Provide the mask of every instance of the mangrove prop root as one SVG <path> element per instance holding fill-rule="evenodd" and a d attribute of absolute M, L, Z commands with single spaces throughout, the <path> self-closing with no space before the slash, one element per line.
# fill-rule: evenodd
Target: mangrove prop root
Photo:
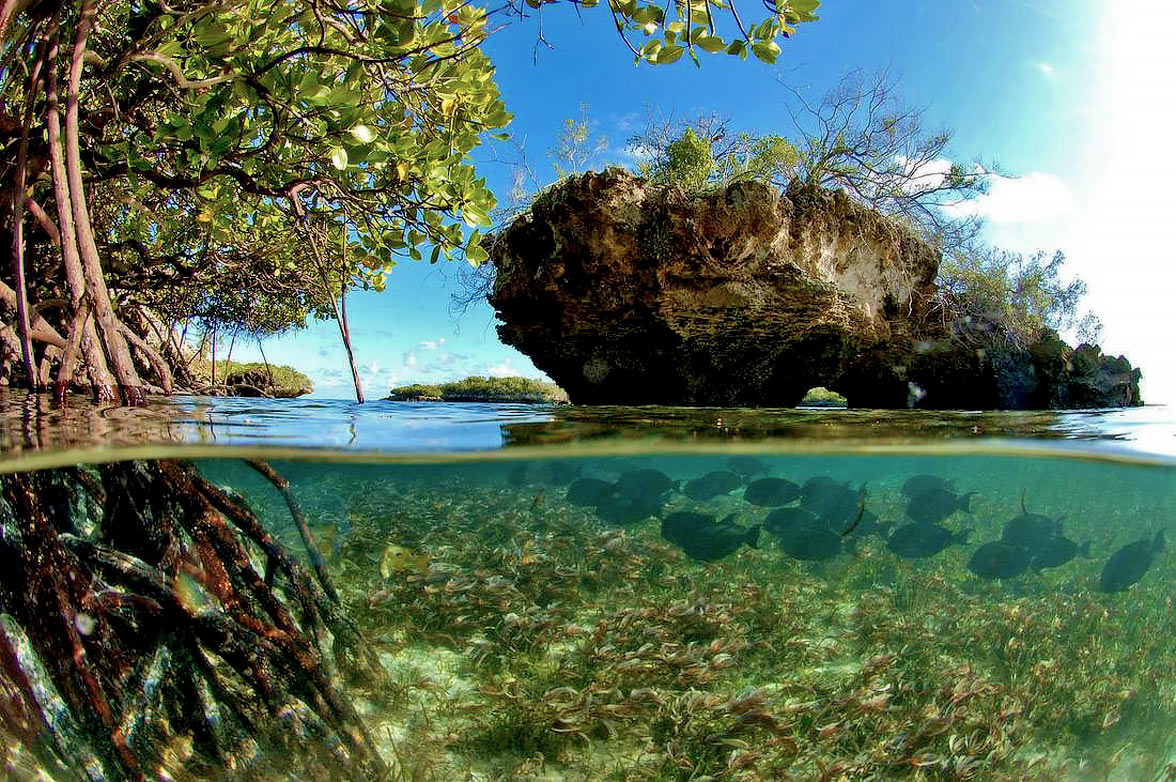
<path fill-rule="evenodd" d="M 383 779 L 388 772 L 356 711 L 339 686 L 338 664 L 366 659 L 356 629 L 320 583 L 271 537 L 247 505 L 204 479 L 192 466 L 176 461 L 118 463 L 89 468 L 66 468 L 0 476 L 0 732 L 20 740 L 46 769 L 74 768 L 68 778 L 141 779 L 171 777 L 255 778 L 268 773 L 302 775 L 318 778 Z M 333 655 L 323 648 L 327 638 L 334 640 Z"/>
<path fill-rule="evenodd" d="M 324 590 L 333 600 L 338 601 L 338 596 L 331 583 L 327 573 L 325 561 L 313 540 L 307 520 L 293 496 L 288 480 L 279 475 L 266 461 L 252 459 L 247 460 L 247 464 L 266 478 L 282 495 L 288 507 L 302 539 L 310 562 Z"/>

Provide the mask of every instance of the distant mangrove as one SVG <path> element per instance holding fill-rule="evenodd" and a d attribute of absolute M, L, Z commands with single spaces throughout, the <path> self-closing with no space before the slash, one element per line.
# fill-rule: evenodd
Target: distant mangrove
<path fill-rule="evenodd" d="M 414 384 L 392 388 L 388 399 L 395 401 L 493 402 L 512 402 L 566 404 L 569 400 L 566 392 L 552 382 L 516 376 L 504 377 L 471 376 L 461 380 L 437 384 Z"/>

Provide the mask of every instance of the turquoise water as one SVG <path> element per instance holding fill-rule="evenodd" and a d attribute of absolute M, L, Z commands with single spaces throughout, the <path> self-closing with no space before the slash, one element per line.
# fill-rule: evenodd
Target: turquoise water
<path fill-rule="evenodd" d="M 1173 426 L 1166 408 L 1067 414 L 899 414 L 864 411 L 776 411 L 303 403 L 292 406 L 228 400 L 164 402 L 147 411 L 55 411 L 9 397 L 0 435 L 7 457 L 0 520 L 0 637 L 8 651 L 0 668 L 0 767 L 8 778 L 376 779 L 913 779 L 1161 780 L 1176 771 L 1176 614 L 1172 604 L 1176 510 Z M 950 496 L 930 524 L 907 481 L 927 475 Z M 760 500 L 768 477 L 796 485 L 774 500 L 806 523 L 793 529 Z M 285 495 L 243 457 L 262 458 L 289 483 L 289 498 L 307 522 L 303 537 Z M 1039 537 L 994 550 L 1029 516 Z M 708 491 L 696 480 L 711 472 L 735 473 L 723 490 Z M 997 550 L 997 576 L 979 561 L 981 551 Z M 919 557 L 899 542 L 914 525 Z M 93 706 L 101 698 L 110 705 L 109 725 Z M 72 608 L 42 598 L 67 595 Z M 194 458 L 195 472 L 171 460 Z"/>

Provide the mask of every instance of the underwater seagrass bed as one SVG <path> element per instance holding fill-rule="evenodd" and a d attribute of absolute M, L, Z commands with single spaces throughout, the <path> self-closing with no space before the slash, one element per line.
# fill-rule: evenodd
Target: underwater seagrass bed
<path fill-rule="evenodd" d="M 764 473 L 802 482 L 827 475 L 857 490 L 878 523 L 870 534 L 858 529 L 835 556 L 813 563 L 789 556 L 771 531 L 713 562 L 698 561 L 660 535 L 661 518 L 683 509 L 731 519 L 746 528 L 762 522 L 771 509 L 746 502 L 743 487 L 699 501 L 682 492 L 687 481 L 731 465 L 729 454 L 663 454 L 578 458 L 553 451 L 553 460 L 406 464 L 275 463 L 302 503 L 344 602 L 387 672 L 386 680 L 350 691 L 397 779 L 434 779 L 1155 780 L 1176 778 L 1176 610 L 1173 605 L 1174 562 L 1165 550 L 1151 555 L 1138 582 L 1121 591 L 1103 592 L 1099 580 L 1115 550 L 1153 536 L 1176 520 L 1176 471 L 1171 466 L 1013 453 L 922 454 L 915 447 L 904 453 L 758 454 Z M 984 543 L 999 540 L 1008 521 L 1031 512 L 1053 520 L 1082 550 L 1060 566 L 1028 569 L 1013 578 L 981 578 L 968 569 L 971 555 Z M 941 521 L 955 536 L 940 552 L 921 558 L 898 556 L 886 542 L 895 527 L 908 522 L 904 483 L 919 473 L 942 477 L 972 501 Z M 655 513 L 640 521 L 607 522 L 595 508 L 567 502 L 568 482 L 585 476 L 611 482 L 640 469 L 660 471 L 674 482 Z M 201 462 L 208 477 L 243 494 L 293 551 L 300 545 L 281 499 L 261 478 L 232 460 Z"/>

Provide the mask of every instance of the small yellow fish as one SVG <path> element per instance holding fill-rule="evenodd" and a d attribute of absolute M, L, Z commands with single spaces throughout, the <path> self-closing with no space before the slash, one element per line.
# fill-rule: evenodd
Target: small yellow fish
<path fill-rule="evenodd" d="M 380 559 L 379 568 L 381 577 L 386 580 L 396 573 L 409 574 L 427 574 L 429 565 L 429 556 L 427 552 L 416 552 L 411 549 L 395 544 L 390 544 L 384 550 Z"/>

